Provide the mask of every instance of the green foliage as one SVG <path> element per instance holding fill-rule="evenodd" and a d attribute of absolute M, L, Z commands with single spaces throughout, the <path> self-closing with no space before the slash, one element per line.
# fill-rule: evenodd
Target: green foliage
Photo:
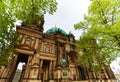
<path fill-rule="evenodd" d="M 16 35 L 14 28 L 13 30 L 15 20 L 14 16 L 12 12 L 12 10 L 8 1 L 9 0 L 1 0 L 0 3 L 0 66 L 3 65 L 7 65 L 9 58 L 13 56 L 13 52 L 15 52 L 14 46 L 17 39 L 17 33 Z"/>
<path fill-rule="evenodd" d="M 25 25 L 28 24 L 28 25 L 31 24 L 36 24 L 41 20 L 43 19 L 45 13 L 46 15 L 47 11 L 49 14 L 52 14 L 56 11 L 57 7 L 56 8 L 57 3 L 56 0 L 13 0 L 15 1 L 11 0 L 10 0 L 10 4 L 11 2 L 13 9 L 14 7 L 13 12 L 17 18 L 17 19 L 22 20 Z"/>
<path fill-rule="evenodd" d="M 14 24 L 16 20 L 20 20 L 22 21 L 24 25 L 28 25 L 35 24 L 35 25 L 41 20 L 43 20 L 44 16 L 44 14 L 49 13 L 49 14 L 53 14 L 56 10 L 57 8 L 57 4 L 56 0 L 0 0 L 0 66 L 3 65 L 7 65 L 7 64 L 9 61 L 13 56 L 16 51 L 15 50 L 15 46 L 16 42 L 18 42 L 19 41 L 17 37 L 18 37 L 18 36 L 15 30 L 13 29 L 15 29 L 15 25 Z"/>
<path fill-rule="evenodd" d="M 88 65 L 92 65 L 96 66 L 94 70 L 100 68 L 105 64 L 109 65 L 114 59 L 119 56 L 120 46 L 120 38 L 119 40 L 120 34 L 120 0 L 91 0 L 92 3 L 91 4 L 89 7 L 88 15 L 86 15 L 84 16 L 84 20 L 74 25 L 75 27 L 75 29 L 82 29 L 83 31 L 83 33 L 80 39 L 79 38 L 77 50 L 82 50 L 82 52 L 79 59 L 82 64 L 87 63 Z M 91 42 L 92 39 L 94 39 L 94 42 Z"/>
<path fill-rule="evenodd" d="M 16 32 L 12 29 L 8 28 L 2 28 L 0 31 L 1 32 L 0 39 L 1 37 L 0 42 L 0 65 L 7 65 L 7 64 L 12 57 L 14 56 L 16 51 L 15 50 L 15 45 L 18 40 L 17 41 L 17 36 Z"/>

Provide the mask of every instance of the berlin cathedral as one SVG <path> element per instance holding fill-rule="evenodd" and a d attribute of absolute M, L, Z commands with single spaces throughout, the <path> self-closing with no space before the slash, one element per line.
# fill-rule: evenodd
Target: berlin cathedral
<path fill-rule="evenodd" d="M 17 54 L 16 52 L 13 59 L 9 62 L 8 66 L 0 68 L 0 82 L 117 82 L 115 76 L 112 71 L 110 67 L 105 68 L 98 73 L 94 73 L 96 72 L 90 70 L 86 67 L 81 66 L 77 63 L 78 55 L 79 55 L 77 51 L 75 50 L 76 42 L 74 35 L 71 33 L 67 34 L 65 31 L 58 27 L 56 27 L 56 26 L 50 29 L 45 32 L 42 31 L 44 30 L 43 25 L 44 21 L 38 26 L 32 25 L 26 26 L 20 25 L 22 26 L 17 26 L 16 30 L 19 36 L 20 42 L 21 43 L 16 44 L 16 48 Z M 14 81 L 13 79 L 15 76 L 15 75 L 18 65 L 21 62 L 25 63 L 22 67 L 21 74 L 19 75 L 20 77 L 18 81 Z"/>

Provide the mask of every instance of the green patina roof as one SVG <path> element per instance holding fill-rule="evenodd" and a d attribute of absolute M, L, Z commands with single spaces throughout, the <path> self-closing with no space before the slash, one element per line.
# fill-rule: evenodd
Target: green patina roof
<path fill-rule="evenodd" d="M 48 34 L 60 32 L 62 34 L 66 36 L 67 34 L 65 31 L 60 28 L 54 27 L 52 28 L 48 30 L 47 30 L 45 34 L 50 35 Z"/>

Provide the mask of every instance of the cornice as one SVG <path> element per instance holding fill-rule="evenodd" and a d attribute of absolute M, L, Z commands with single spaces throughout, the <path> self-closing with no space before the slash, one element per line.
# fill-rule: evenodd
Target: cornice
<path fill-rule="evenodd" d="M 43 33 L 38 31 L 31 28 L 31 29 L 27 27 L 25 27 L 19 26 L 21 27 L 17 27 L 17 32 L 23 34 L 30 36 L 32 36 L 38 38 L 42 38 L 43 34 Z"/>

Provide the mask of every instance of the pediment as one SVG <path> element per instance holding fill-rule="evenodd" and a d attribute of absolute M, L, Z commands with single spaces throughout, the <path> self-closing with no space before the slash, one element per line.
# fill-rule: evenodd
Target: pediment
<path fill-rule="evenodd" d="M 24 44 L 22 45 L 20 45 L 16 47 L 17 52 L 20 53 L 31 55 L 33 55 L 35 53 L 35 49 L 32 47 L 28 45 Z"/>
<path fill-rule="evenodd" d="M 20 45 L 18 45 L 17 48 L 22 49 L 34 51 L 35 49 L 32 47 L 28 45 L 24 44 Z"/>

